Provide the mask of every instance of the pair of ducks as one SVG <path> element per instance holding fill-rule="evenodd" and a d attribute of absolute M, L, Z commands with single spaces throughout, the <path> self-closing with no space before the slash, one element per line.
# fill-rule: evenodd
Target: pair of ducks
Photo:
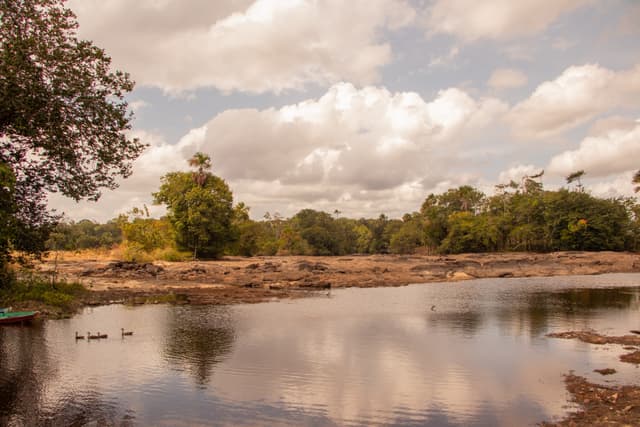
<path fill-rule="evenodd" d="M 98 331 L 97 334 L 93 335 L 89 332 L 87 332 L 87 339 L 104 339 L 108 338 L 108 334 L 102 334 Z M 130 331 L 125 331 L 124 328 L 121 328 L 121 334 L 123 337 L 126 336 L 132 336 L 134 332 Z M 76 340 L 85 339 L 85 336 L 81 335 L 80 336 L 76 330 L 75 334 L 75 338 Z"/>

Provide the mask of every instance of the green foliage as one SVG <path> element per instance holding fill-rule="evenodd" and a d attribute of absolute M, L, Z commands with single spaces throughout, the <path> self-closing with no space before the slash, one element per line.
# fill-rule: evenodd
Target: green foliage
<path fill-rule="evenodd" d="M 84 198 L 99 199 L 101 188 L 116 188 L 116 178 L 130 175 L 132 162 L 145 147 L 134 139 L 128 139 L 125 132 L 130 129 L 131 115 L 127 112 L 126 93 L 132 90 L 133 84 L 126 73 L 111 70 L 110 59 L 103 50 L 76 37 L 77 23 L 72 11 L 64 7 L 64 0 L 2 0 L 0 4 L 0 145 L 0 180 L 2 185 L 0 209 L 0 270 L 6 271 L 9 248 L 37 255 L 45 249 L 44 244 L 58 218 L 46 210 L 46 192 L 59 192 L 76 200 Z"/>
<path fill-rule="evenodd" d="M 192 173 L 172 173 L 163 178 L 162 193 L 156 193 L 156 201 L 171 202 L 175 209 L 167 219 L 150 219 L 145 210 L 134 210 L 131 217 L 120 217 L 124 240 L 123 255 L 127 260 L 147 261 L 152 259 L 183 260 L 188 255 L 184 250 L 194 251 L 191 241 L 215 236 L 215 242 L 200 241 L 197 251 L 213 249 L 209 254 L 258 255 L 341 255 L 357 253 L 413 253 L 417 250 L 444 253 L 503 251 L 609 250 L 638 250 L 640 243 L 640 207 L 634 199 L 600 199 L 582 191 L 545 191 L 539 179 L 543 173 L 523 177 L 521 181 L 496 186 L 496 193 L 489 197 L 467 185 L 438 195 L 430 194 L 422 205 L 421 211 L 404 215 L 402 220 L 390 219 L 384 215 L 371 219 L 350 219 L 306 208 L 289 219 L 267 213 L 262 221 L 250 220 L 248 207 L 241 203 L 232 208 L 230 192 L 222 180 L 202 170 Z M 86 224 L 86 230 L 96 230 L 97 224 L 82 221 L 74 226 Z M 192 236 L 180 236 L 179 228 L 194 231 Z M 182 244 L 176 248 L 171 243 L 173 235 Z M 223 218 L 221 225 L 211 226 L 217 218 Z"/>
<path fill-rule="evenodd" d="M 207 172 L 199 171 L 194 173 L 178 172 L 169 173 L 162 177 L 162 183 L 158 192 L 153 194 L 155 202 L 167 205 L 169 221 L 175 230 L 178 249 L 191 251 L 194 257 L 218 258 L 222 255 L 233 239 L 232 223 L 234 216 L 232 193 L 224 180 Z"/>
<path fill-rule="evenodd" d="M 333 217 L 329 214 L 325 212 L 321 212 L 310 209 L 304 209 L 296 214 L 291 220 L 293 229 L 309 246 L 313 255 L 324 255 L 339 254 L 340 250 L 340 242 L 335 225 Z"/>
<path fill-rule="evenodd" d="M 188 252 L 180 251 L 173 247 L 169 247 L 156 250 L 152 253 L 153 260 L 161 260 L 171 262 L 181 262 L 189 260 L 193 256 Z"/>
<path fill-rule="evenodd" d="M 150 217 L 147 207 L 145 205 L 143 209 L 135 208 L 126 215 L 121 215 L 118 219 L 118 224 L 121 230 L 122 235 L 127 245 L 138 248 L 141 251 L 149 253 L 154 250 L 169 247 L 173 245 L 174 237 L 174 233 L 171 225 L 167 219 L 155 219 Z"/>
<path fill-rule="evenodd" d="M 446 193 L 439 195 L 432 194 L 428 196 L 422 205 L 420 212 L 426 221 L 426 227 L 425 242 L 428 247 L 434 248 L 438 248 L 445 238 L 449 235 L 450 228 L 449 216 L 458 212 L 469 212 L 473 214 L 479 211 L 484 206 L 485 200 L 485 195 L 481 192 L 469 186 L 462 186 L 456 189 L 450 189 Z"/>
<path fill-rule="evenodd" d="M 27 273 L 12 285 L 0 288 L 0 305 L 9 305 L 24 302 L 36 302 L 60 308 L 64 310 L 69 310 L 73 309 L 75 302 L 88 292 L 81 284 L 73 282 L 60 282 L 52 283 L 48 278 L 32 273 Z"/>
<path fill-rule="evenodd" d="M 106 248 L 110 248 L 122 242 L 122 230 L 118 220 L 111 220 L 104 224 L 100 224 L 90 220 L 85 219 L 78 222 L 62 222 L 58 224 L 50 234 L 49 238 L 46 244 L 47 250 L 62 250 L 75 251 L 89 249 Z"/>
<path fill-rule="evenodd" d="M 475 215 L 468 211 L 463 211 L 454 213 L 449 216 L 448 224 L 449 232 L 446 238 L 442 242 L 440 246 L 441 251 L 447 253 L 476 252 L 496 251 L 497 243 L 497 231 L 491 217 L 485 214 Z"/>
<path fill-rule="evenodd" d="M 392 253 L 401 254 L 409 254 L 415 252 L 416 249 L 425 245 L 425 226 L 423 218 L 418 214 L 406 215 L 404 220 L 397 232 L 392 234 L 390 240 L 390 249 Z"/>

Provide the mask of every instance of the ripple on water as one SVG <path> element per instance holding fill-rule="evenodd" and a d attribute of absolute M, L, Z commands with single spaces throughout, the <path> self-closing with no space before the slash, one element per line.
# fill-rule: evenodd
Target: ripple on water
<path fill-rule="evenodd" d="M 172 425 L 525 425 L 563 415 L 567 409 L 562 375 L 571 369 L 588 376 L 594 368 L 613 367 L 619 370 L 613 381 L 638 381 L 640 373 L 631 366 L 620 366 L 616 346 L 599 347 L 571 341 L 550 340 L 544 336 L 550 330 L 594 328 L 619 335 L 640 322 L 640 275 L 609 275 L 605 276 L 470 281 L 380 289 L 352 289 L 332 291 L 332 299 L 314 298 L 288 302 L 229 307 L 113 306 L 91 309 L 69 320 L 45 322 L 32 328 L 0 328 L 0 424 L 26 425 L 43 424 Z M 109 334 L 109 339 L 96 342 L 75 342 L 75 331 L 99 330 Z M 134 336 L 120 339 L 120 327 L 135 330 Z"/>

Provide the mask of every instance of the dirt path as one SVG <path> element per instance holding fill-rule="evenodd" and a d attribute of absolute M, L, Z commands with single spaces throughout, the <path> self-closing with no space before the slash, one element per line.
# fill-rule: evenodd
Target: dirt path
<path fill-rule="evenodd" d="M 522 253 L 465 254 L 446 256 L 411 256 L 389 255 L 327 257 L 304 257 L 298 256 L 245 258 L 229 257 L 220 260 L 171 263 L 159 262 L 144 264 L 125 263 L 112 260 L 78 259 L 58 261 L 57 269 L 60 275 L 68 279 L 80 281 L 90 289 L 93 303 L 137 299 L 142 302 L 152 297 L 171 294 L 177 295 L 179 301 L 192 304 L 231 304 L 241 302 L 258 302 L 276 298 L 297 297 L 309 290 L 315 291 L 332 288 L 352 287 L 399 286 L 418 283 L 465 280 L 475 278 L 552 276 L 620 272 L 640 272 L 640 254 L 608 252 L 561 252 L 545 254 Z M 44 271 L 51 271 L 55 265 L 50 261 L 39 267 Z"/>

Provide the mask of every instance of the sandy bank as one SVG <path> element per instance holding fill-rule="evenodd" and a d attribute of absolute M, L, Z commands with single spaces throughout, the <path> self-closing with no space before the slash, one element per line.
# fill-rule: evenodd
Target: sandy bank
<path fill-rule="evenodd" d="M 228 257 L 221 260 L 171 263 L 161 262 L 146 264 L 125 263 L 112 260 L 83 259 L 59 260 L 56 267 L 60 275 L 68 279 L 81 281 L 92 291 L 89 303 L 129 300 L 141 303 L 154 296 L 173 294 L 179 302 L 194 304 L 227 304 L 264 301 L 272 299 L 297 297 L 313 291 L 347 287 L 403 286 L 407 284 L 464 280 L 476 278 L 521 277 L 597 274 L 620 272 L 640 272 L 640 254 L 611 252 L 559 252 L 550 254 L 518 253 L 465 254 L 447 256 L 397 255 L 346 256 L 336 257 L 308 257 L 296 256 L 244 258 Z M 49 261 L 39 267 L 49 273 L 54 267 L 53 261 Z"/>

